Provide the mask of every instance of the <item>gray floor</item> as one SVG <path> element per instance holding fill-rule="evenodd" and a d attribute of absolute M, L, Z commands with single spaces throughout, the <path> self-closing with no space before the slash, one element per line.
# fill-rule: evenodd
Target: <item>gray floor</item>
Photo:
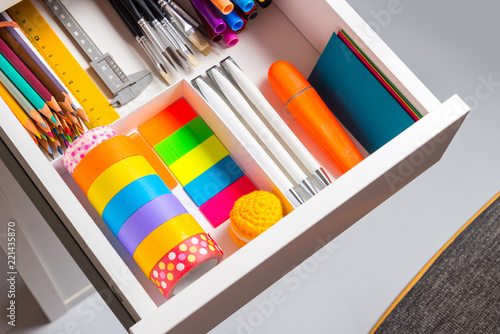
<path fill-rule="evenodd" d="M 349 0 L 352 5 L 439 99 L 444 100 L 456 92 L 469 103 L 473 110 L 440 163 L 421 176 L 323 249 L 321 256 L 313 256 L 214 329 L 212 334 L 240 333 L 367 333 L 392 301 L 427 261 L 470 217 L 500 189 L 500 156 L 497 148 L 500 141 L 500 69 L 499 65 L 500 49 L 497 34 L 500 30 L 500 23 L 497 18 L 500 7 L 495 1 L 431 0 Z M 43 324 L 43 317 L 35 321 L 32 327 L 8 333 L 125 333 L 110 312 L 93 295 L 53 324 Z M 397 9 L 390 14 L 388 8 Z M 279 294 L 280 298 L 270 298 Z"/>
<path fill-rule="evenodd" d="M 497 199 L 483 212 L 449 245 L 417 283 L 387 317 L 378 329 L 376 334 L 408 333 L 406 334 L 421 333 L 500 333 L 500 286 L 498 282 L 500 275 L 500 199 Z"/>

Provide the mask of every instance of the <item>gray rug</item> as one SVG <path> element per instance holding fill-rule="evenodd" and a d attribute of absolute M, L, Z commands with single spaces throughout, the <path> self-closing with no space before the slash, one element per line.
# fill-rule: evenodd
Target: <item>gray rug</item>
<path fill-rule="evenodd" d="M 500 198 L 494 202 L 471 223 L 439 257 L 423 276 L 401 301 L 377 329 L 376 334 L 389 333 L 482 333 L 500 333 Z"/>

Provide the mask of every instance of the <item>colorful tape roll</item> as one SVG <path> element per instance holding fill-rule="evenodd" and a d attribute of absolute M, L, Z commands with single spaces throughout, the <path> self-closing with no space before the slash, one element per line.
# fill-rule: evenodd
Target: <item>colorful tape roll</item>
<path fill-rule="evenodd" d="M 122 226 L 135 212 L 155 199 L 163 195 L 172 194 L 168 188 L 158 175 L 152 174 L 140 178 L 130 183 L 117 193 L 108 203 L 103 210 L 102 217 L 115 236 L 117 236 Z"/>
<path fill-rule="evenodd" d="M 188 275 L 198 277 L 202 275 L 222 260 L 223 255 L 222 251 L 212 238 L 208 234 L 200 233 L 189 238 L 180 243 L 161 258 L 159 262 L 155 265 L 151 273 L 150 278 L 158 287 L 163 294 L 168 298 L 180 292 L 186 285 Z"/>
<path fill-rule="evenodd" d="M 244 177 L 244 173 L 229 155 L 230 154 L 206 124 L 189 105 L 185 99 L 180 99 L 148 121 L 139 127 L 139 131 L 153 147 L 185 189 L 188 194 L 199 207 L 201 211 L 213 226 L 216 227 L 229 218 L 229 213 L 236 199 L 235 194 L 243 195 L 256 189 L 249 179 L 245 177 L 244 182 L 237 182 Z M 228 197 L 224 194 L 233 194 Z M 218 211 L 216 207 L 222 208 Z"/>
<path fill-rule="evenodd" d="M 146 204 L 129 217 L 120 229 L 117 236 L 129 254 L 133 255 L 140 243 L 153 231 L 167 221 L 177 216 L 189 213 L 180 202 L 173 194 L 169 193 L 157 197 Z"/>
<path fill-rule="evenodd" d="M 97 177 L 103 173 L 108 168 L 119 161 L 128 157 L 140 155 L 140 151 L 138 149 L 133 143 L 131 139 L 126 136 L 115 136 L 107 140 L 96 146 L 91 150 L 87 152 L 74 169 L 73 177 L 82 190 L 87 194 L 90 187 Z"/>
<path fill-rule="evenodd" d="M 105 170 L 102 174 L 98 176 L 89 189 L 87 196 L 91 203 L 101 216 L 104 210 L 104 209 L 111 199 L 120 191 L 131 183 L 145 176 L 156 174 L 154 170 L 143 156 L 133 156 L 119 161 Z"/>
<path fill-rule="evenodd" d="M 211 244 L 201 250 L 194 262 L 192 257 L 186 256 L 187 261 L 183 268 L 175 276 L 175 282 L 187 282 L 183 277 L 188 274 L 195 278 L 204 273 L 196 268 L 211 268 L 221 260 L 223 253 L 171 192 L 163 180 L 148 161 L 156 159 L 157 169 L 166 168 L 153 151 L 146 145 L 146 149 L 154 156 L 147 159 L 141 154 L 141 148 L 135 144 L 133 139 L 123 136 L 117 136 L 110 128 L 102 127 L 95 131 L 87 132 L 74 142 L 72 150 L 63 154 L 63 162 L 87 196 L 89 200 L 110 229 L 136 261 L 145 274 L 151 277 L 154 266 L 161 267 L 159 261 L 171 252 L 181 254 L 179 250 L 183 248 L 182 243 L 195 237 L 205 241 L 211 240 Z M 176 288 L 162 290 L 168 298 L 175 294 Z M 181 256 L 176 260 L 182 262 Z M 169 173 L 167 177 L 174 179 Z"/>
<path fill-rule="evenodd" d="M 81 160 L 88 152 L 101 143 L 112 137 L 117 136 L 113 129 L 107 126 L 103 126 L 89 130 L 85 134 L 81 136 L 68 147 L 64 155 L 63 164 L 68 171 L 73 175 L 74 170 Z"/>
<path fill-rule="evenodd" d="M 134 259 L 145 274 L 149 276 L 153 268 L 163 256 L 181 242 L 196 234 L 204 233 L 203 229 L 202 229 L 193 217 L 189 214 L 182 214 L 167 221 L 151 232 L 137 247 L 133 255 Z"/>
<path fill-rule="evenodd" d="M 141 134 L 134 132 L 128 136 L 136 146 L 140 153 L 140 155 L 143 155 L 150 164 L 165 183 L 170 190 L 174 189 L 178 184 L 176 180 L 168 169 L 165 164 Z"/>

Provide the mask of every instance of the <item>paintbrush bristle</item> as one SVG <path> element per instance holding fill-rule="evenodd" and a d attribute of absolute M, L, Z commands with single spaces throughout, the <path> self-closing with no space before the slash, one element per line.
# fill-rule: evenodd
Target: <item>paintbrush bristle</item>
<path fill-rule="evenodd" d="M 167 83 L 169 85 L 171 85 L 173 83 L 173 79 L 171 75 L 168 73 L 164 71 L 161 71 L 160 73 L 163 78 Z"/>
<path fill-rule="evenodd" d="M 209 45 L 206 49 L 202 50 L 199 51 L 205 56 L 208 56 L 212 50 L 213 49 L 212 46 Z"/>
<path fill-rule="evenodd" d="M 193 67 L 196 67 L 201 64 L 200 63 L 196 57 L 192 54 L 189 54 L 187 55 L 188 61 Z"/>
<path fill-rule="evenodd" d="M 210 45 L 203 37 L 197 30 L 195 33 L 189 36 L 188 37 L 188 38 L 195 47 L 205 55 L 209 53 L 205 54 L 204 50 L 210 49 L 208 52 L 210 52 L 211 47 Z"/>

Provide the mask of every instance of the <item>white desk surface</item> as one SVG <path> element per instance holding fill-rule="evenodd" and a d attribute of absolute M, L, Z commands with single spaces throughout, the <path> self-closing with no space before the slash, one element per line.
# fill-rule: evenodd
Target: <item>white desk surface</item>
<path fill-rule="evenodd" d="M 500 157 L 497 144 L 500 140 L 500 68 L 498 62 L 500 51 L 497 35 L 500 28 L 497 17 L 500 5 L 493 1 L 473 3 L 465 0 L 420 1 L 404 0 L 348 0 L 349 2 L 408 66 L 430 89 L 442 101 L 457 92 L 472 107 L 472 111 L 441 161 L 332 242 L 215 328 L 211 334 L 292 333 L 367 333 L 404 287 L 453 234 L 500 189 Z M 99 332 L 126 333 L 112 314 L 99 303 L 91 300 L 92 296 L 54 323 L 24 329 L 19 332 L 32 334 L 65 332 L 69 324 L 85 333 Z M 95 311 L 90 318 L 90 309 Z"/>

